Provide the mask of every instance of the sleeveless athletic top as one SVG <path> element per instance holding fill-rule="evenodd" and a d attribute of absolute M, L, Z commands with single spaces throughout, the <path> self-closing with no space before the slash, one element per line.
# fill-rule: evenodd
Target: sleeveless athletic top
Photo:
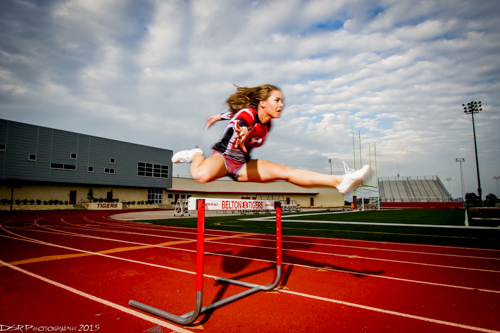
<path fill-rule="evenodd" d="M 223 133 L 221 140 L 213 146 L 213 149 L 225 156 L 239 162 L 247 162 L 250 158 L 250 153 L 252 149 L 262 146 L 271 127 L 271 121 L 265 124 L 261 123 L 256 110 L 252 108 L 246 108 L 237 112 L 230 120 Z M 247 153 L 243 152 L 239 146 L 236 146 L 236 139 L 235 137 L 237 133 L 235 130 L 237 121 L 240 127 L 248 127 L 249 133 L 245 142 Z M 220 116 L 223 119 L 230 119 L 228 113 Z"/>

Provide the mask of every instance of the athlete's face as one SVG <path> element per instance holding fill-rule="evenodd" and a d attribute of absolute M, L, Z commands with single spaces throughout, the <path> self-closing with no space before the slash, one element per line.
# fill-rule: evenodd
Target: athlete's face
<path fill-rule="evenodd" d="M 273 90 L 270 95 L 266 100 L 261 101 L 261 106 L 271 118 L 279 118 L 283 107 L 284 107 L 282 93 L 278 90 Z"/>

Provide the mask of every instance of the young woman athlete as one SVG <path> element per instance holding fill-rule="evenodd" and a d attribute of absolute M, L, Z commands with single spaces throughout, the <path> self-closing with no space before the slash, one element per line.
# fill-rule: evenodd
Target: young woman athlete
<path fill-rule="evenodd" d="M 340 193 L 344 194 L 360 183 L 369 174 L 369 168 L 366 164 L 362 169 L 341 175 L 329 175 L 304 170 L 300 170 L 261 159 L 250 159 L 250 153 L 252 149 L 262 146 L 271 128 L 272 119 L 279 118 L 284 106 L 282 92 L 276 87 L 269 84 L 256 87 L 237 87 L 236 93 L 230 96 L 226 101 L 229 107 L 229 112 L 209 117 L 207 121 L 207 128 L 217 121 L 224 120 L 229 120 L 221 140 L 213 146 L 213 151 L 210 157 L 205 158 L 201 149 L 184 150 L 177 153 L 171 158 L 173 163 L 191 163 L 190 170 L 193 178 L 200 183 L 207 183 L 228 175 L 238 182 L 267 182 L 279 180 L 283 180 L 299 186 L 332 186 L 337 188 Z"/>

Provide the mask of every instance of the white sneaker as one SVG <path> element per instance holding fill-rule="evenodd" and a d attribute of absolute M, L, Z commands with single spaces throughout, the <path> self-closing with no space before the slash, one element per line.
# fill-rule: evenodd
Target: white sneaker
<path fill-rule="evenodd" d="M 196 149 L 187 150 L 183 150 L 178 152 L 173 155 L 172 159 L 171 159 L 173 163 L 191 163 L 192 159 L 195 154 L 202 154 L 203 156 L 203 151 L 198 148 L 194 148 Z"/>
<path fill-rule="evenodd" d="M 346 194 L 349 190 L 363 181 L 365 177 L 369 174 L 370 170 L 369 166 L 367 165 L 366 165 L 362 168 L 358 170 L 344 174 L 344 178 L 340 185 L 337 186 L 338 191 L 342 194 Z"/>

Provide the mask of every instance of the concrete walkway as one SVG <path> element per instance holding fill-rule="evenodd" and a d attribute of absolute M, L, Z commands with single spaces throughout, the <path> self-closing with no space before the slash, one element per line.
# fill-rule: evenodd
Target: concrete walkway
<path fill-rule="evenodd" d="M 158 220 L 163 219 L 184 218 L 197 217 L 197 211 L 190 211 L 191 215 L 185 214 L 184 217 L 178 216 L 174 216 L 175 210 L 147 210 L 149 211 L 132 212 L 115 214 L 108 217 L 110 218 L 120 220 L 128 221 L 143 220 Z M 242 215 L 240 212 L 234 211 L 229 212 L 227 211 L 206 211 L 206 217 L 221 216 L 225 216 Z M 300 211 L 304 212 L 321 211 L 326 211 L 326 209 L 303 209 Z M 260 214 L 251 214 L 254 216 Z M 248 216 L 252 216 L 249 213 Z M 286 212 L 282 212 L 285 214 Z"/>
<path fill-rule="evenodd" d="M 130 221 L 139 220 L 156 220 L 165 219 L 184 218 L 197 217 L 197 211 L 191 211 L 183 216 L 179 216 L 179 214 L 176 216 L 174 215 L 175 211 L 173 210 L 155 210 L 151 211 L 146 211 L 125 213 L 115 214 L 108 217 L 110 218 L 120 220 Z M 204 215 L 208 217 L 213 216 L 220 216 L 243 215 L 238 212 L 236 213 L 216 211 L 206 211 Z"/>

